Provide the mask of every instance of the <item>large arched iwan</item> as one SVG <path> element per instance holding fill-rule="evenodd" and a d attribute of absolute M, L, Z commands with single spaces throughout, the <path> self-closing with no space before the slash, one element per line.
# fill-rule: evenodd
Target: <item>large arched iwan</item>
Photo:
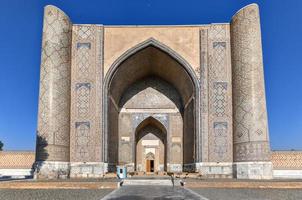
<path fill-rule="evenodd" d="M 199 127 L 199 88 L 198 80 L 192 68 L 183 58 L 170 48 L 155 39 L 151 38 L 129 49 L 114 62 L 105 76 L 104 88 L 103 115 L 104 122 L 103 127 L 103 161 L 108 164 L 110 170 L 115 170 L 116 165 L 126 165 L 129 171 L 135 171 L 135 129 L 140 122 L 149 117 L 153 117 L 162 122 L 167 130 L 167 153 L 166 160 L 167 166 L 164 170 L 171 171 L 186 171 L 194 169 L 194 164 L 200 160 L 200 149 L 198 144 L 200 140 Z"/>

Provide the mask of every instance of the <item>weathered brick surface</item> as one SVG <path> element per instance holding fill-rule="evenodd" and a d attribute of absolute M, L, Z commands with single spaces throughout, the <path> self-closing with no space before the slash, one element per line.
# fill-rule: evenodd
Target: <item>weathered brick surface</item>
<path fill-rule="evenodd" d="M 272 161 L 274 170 L 275 169 L 302 169 L 302 151 L 272 151 L 271 156 Z"/>
<path fill-rule="evenodd" d="M 0 169 L 14 169 L 31 168 L 35 160 L 35 152 L 29 151 L 0 151 Z"/>

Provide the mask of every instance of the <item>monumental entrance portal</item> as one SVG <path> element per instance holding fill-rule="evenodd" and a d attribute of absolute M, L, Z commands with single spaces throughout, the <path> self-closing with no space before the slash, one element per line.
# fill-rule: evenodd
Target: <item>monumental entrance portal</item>
<path fill-rule="evenodd" d="M 196 91 L 198 91 L 198 85 L 196 77 L 190 69 L 188 64 L 183 60 L 171 49 L 152 38 L 151 38 L 131 48 L 119 58 L 117 62 L 113 64 L 107 75 L 105 83 L 105 105 L 105 109 L 108 109 L 106 118 L 109 119 L 105 122 L 106 130 L 105 132 L 108 143 L 112 145 L 105 148 L 105 156 L 110 164 L 109 169 L 114 168 L 118 164 L 126 165 L 129 170 L 145 171 L 151 162 L 147 162 L 149 159 L 154 160 L 154 171 L 162 171 L 166 170 L 171 171 L 181 172 L 185 166 L 192 167 L 194 163 L 195 128 L 194 126 L 195 116 L 199 116 L 196 112 Z M 151 159 L 152 155 L 155 159 Z"/>
<path fill-rule="evenodd" d="M 129 173 L 134 171 L 147 173 L 164 172 L 199 172 L 209 177 L 264 178 L 272 178 L 265 97 L 259 12 L 257 5 L 252 4 L 238 11 L 230 23 L 182 26 L 123 26 L 85 25 L 73 24 L 63 12 L 54 6 L 45 6 L 43 32 L 37 144 L 35 173 L 37 177 L 53 178 L 66 176 L 73 177 L 102 177 L 106 172 L 115 171 L 117 166 L 126 166 Z"/>

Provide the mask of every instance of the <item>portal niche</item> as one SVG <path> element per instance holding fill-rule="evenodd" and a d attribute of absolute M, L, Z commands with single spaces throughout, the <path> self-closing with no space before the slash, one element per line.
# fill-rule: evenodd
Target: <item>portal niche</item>
<path fill-rule="evenodd" d="M 109 170 L 114 170 L 117 165 L 126 166 L 128 171 L 156 172 L 167 171 L 181 172 L 185 167 L 194 165 L 195 160 L 195 150 L 196 114 L 194 109 L 197 105 L 196 98 L 196 86 L 192 79 L 189 71 L 190 67 L 183 61 L 179 55 L 173 54 L 172 50 L 152 39 L 151 39 L 129 50 L 116 61 L 110 69 L 106 77 L 105 88 L 105 106 L 104 108 L 106 116 L 104 141 L 106 141 L 104 151 L 105 160 L 109 166 Z"/>
<path fill-rule="evenodd" d="M 149 117 L 143 121 L 137 128 L 135 133 L 136 137 L 136 153 L 135 157 L 136 163 L 135 167 L 136 171 L 149 173 L 166 171 L 166 164 L 167 146 L 166 148 L 167 140 L 167 132 L 164 126 L 158 121 L 154 117 Z"/>

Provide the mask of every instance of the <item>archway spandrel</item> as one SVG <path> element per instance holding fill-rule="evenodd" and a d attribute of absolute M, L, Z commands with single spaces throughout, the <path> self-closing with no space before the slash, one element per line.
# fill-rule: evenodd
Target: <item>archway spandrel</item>
<path fill-rule="evenodd" d="M 151 38 L 153 38 L 158 41 L 167 46 L 180 55 L 192 66 L 193 70 L 197 73 L 200 64 L 199 53 L 199 27 L 192 27 L 188 26 L 182 27 L 166 27 L 164 26 L 155 28 L 150 26 L 150 27 L 108 27 L 104 27 L 105 32 L 104 37 L 104 47 L 106 50 L 104 53 L 104 77 L 109 69 L 117 58 L 124 54 L 128 50 Z"/>

